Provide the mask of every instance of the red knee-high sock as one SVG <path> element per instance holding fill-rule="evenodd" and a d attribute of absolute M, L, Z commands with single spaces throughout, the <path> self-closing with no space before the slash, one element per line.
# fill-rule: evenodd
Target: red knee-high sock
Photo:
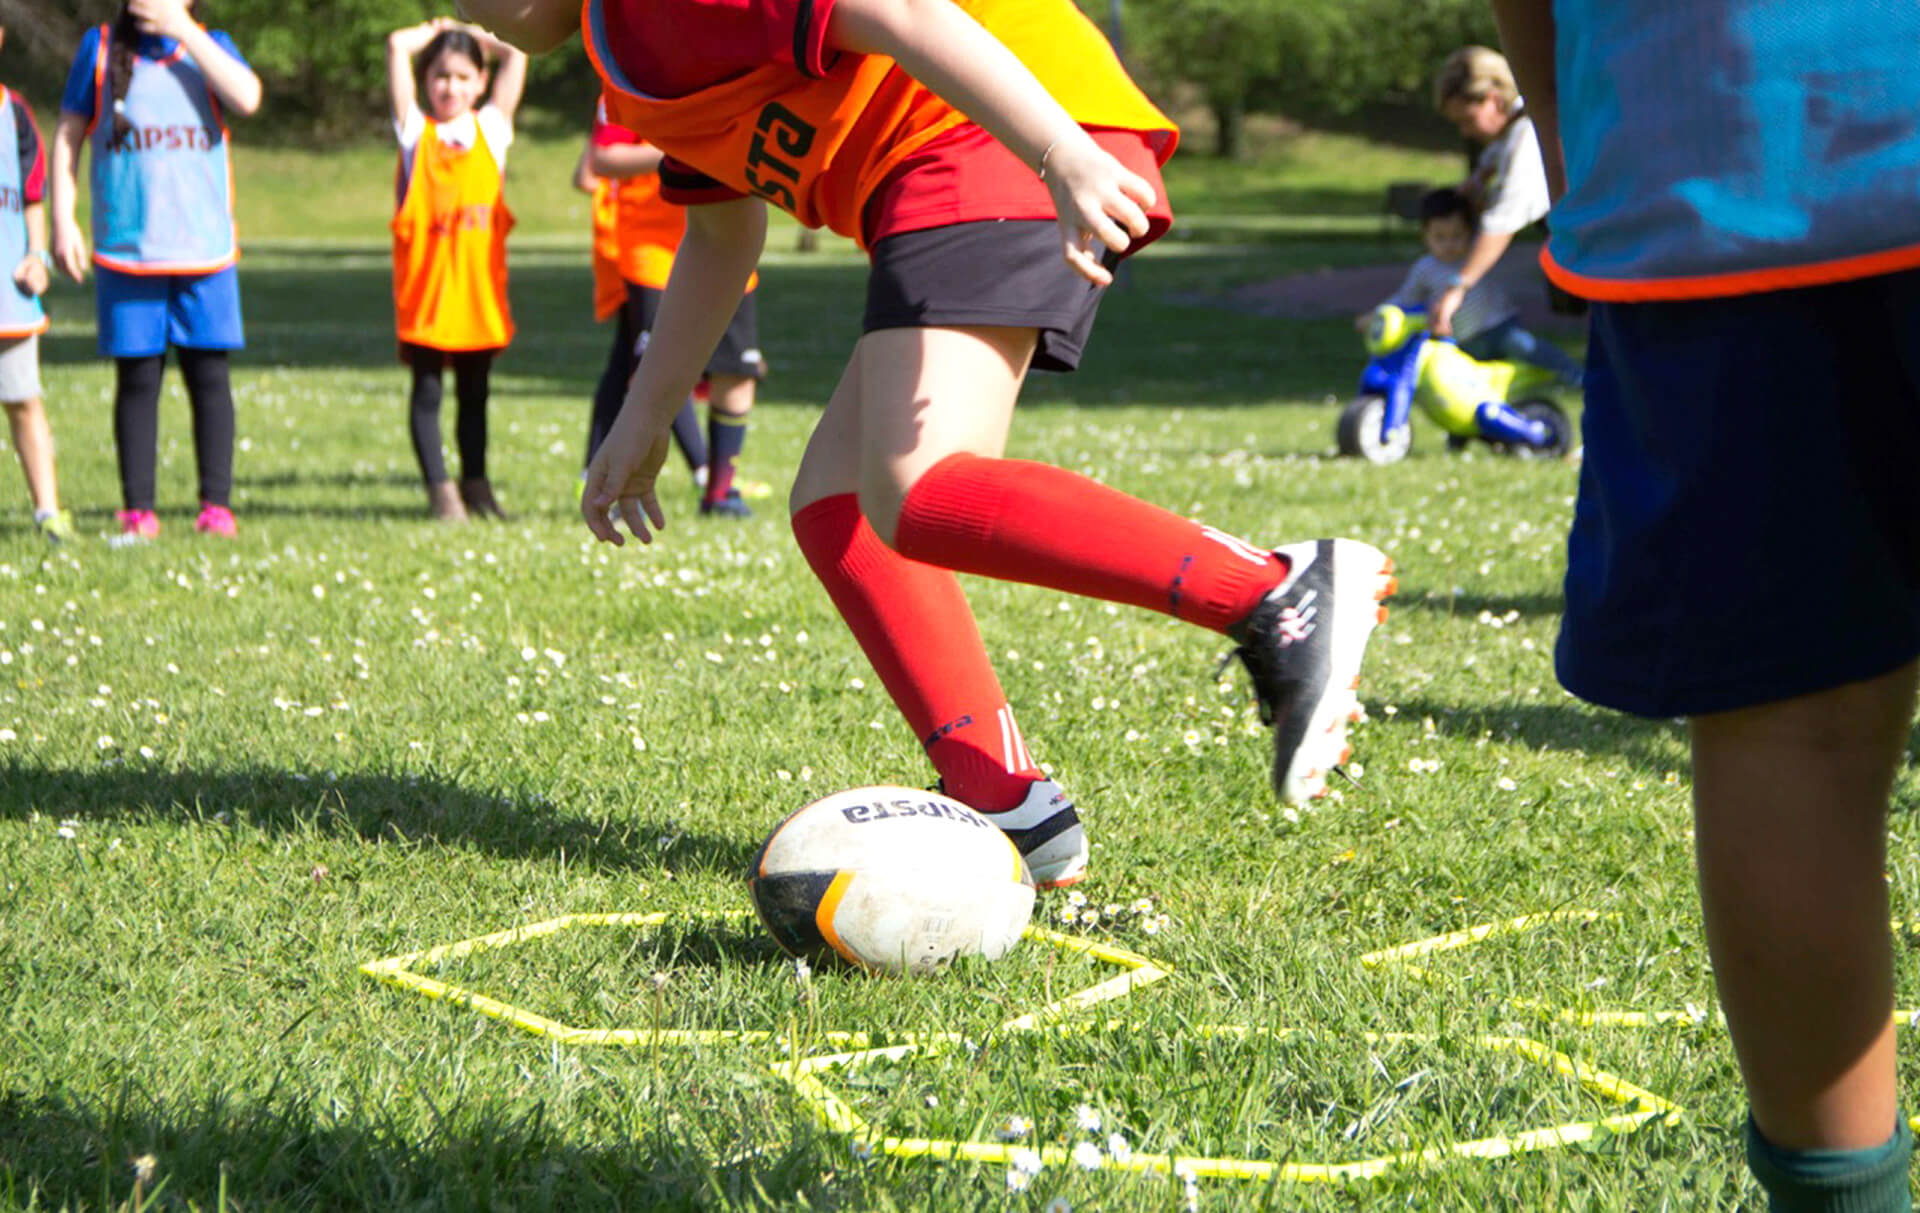
<path fill-rule="evenodd" d="M 824 498 L 793 514 L 792 524 L 799 546 L 902 714 L 924 745 L 950 796 L 985 812 L 1018 806 L 1033 781 L 1044 778 L 1029 756 L 954 573 L 906 559 L 888 548 L 865 521 L 852 494 Z"/>
<path fill-rule="evenodd" d="M 1269 552 L 1071 472 L 1040 463 L 955 454 L 926 471 L 908 493 L 896 529 L 895 550 L 910 559 L 962 572 L 1038 585 L 1105 600 L 1144 607 L 1223 632 L 1244 617 L 1286 575 L 1287 563 Z"/>

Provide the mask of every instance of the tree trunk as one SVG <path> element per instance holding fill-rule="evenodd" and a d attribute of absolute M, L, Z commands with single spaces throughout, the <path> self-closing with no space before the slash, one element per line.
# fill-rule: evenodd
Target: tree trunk
<path fill-rule="evenodd" d="M 1245 111 L 1243 103 L 1238 99 L 1215 99 L 1208 102 L 1215 121 L 1215 156 L 1225 159 L 1238 159 L 1242 152 L 1245 121 Z"/>

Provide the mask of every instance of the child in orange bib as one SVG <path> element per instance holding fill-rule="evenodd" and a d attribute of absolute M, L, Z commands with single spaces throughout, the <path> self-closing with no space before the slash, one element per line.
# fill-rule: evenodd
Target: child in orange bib
<path fill-rule="evenodd" d="M 594 396 L 588 446 L 589 461 L 612 426 L 631 376 L 647 346 L 686 224 L 684 209 L 662 197 L 662 152 L 610 121 L 602 101 L 575 180 L 594 194 L 596 319 L 617 316 L 614 344 Z M 700 489 L 701 516 L 741 519 L 753 515 L 736 483 L 736 470 L 765 362 L 758 344 L 757 276 L 751 280 L 722 339 L 707 363 L 703 385 L 708 405 L 708 427 L 703 436 L 691 399 L 675 416 L 671 432 Z"/>
<path fill-rule="evenodd" d="M 411 366 L 410 431 L 434 518 L 459 521 L 471 513 L 502 517 L 486 469 L 488 383 L 492 360 L 513 338 L 513 324 L 507 296 L 506 238 L 514 219 L 503 198 L 504 157 L 512 139 L 512 119 L 525 84 L 525 55 L 476 28 L 438 19 L 396 31 L 388 38 L 388 75 L 396 132 L 401 148 L 393 231 L 396 320 L 403 360 Z M 439 416 L 442 371 L 452 362 L 459 406 L 456 434 L 463 476 L 456 491 L 443 462 Z M 488 101 L 478 104 L 487 87 L 487 50 L 499 55 L 500 66 Z M 416 96 L 424 90 L 428 110 L 423 113 Z"/>
<path fill-rule="evenodd" d="M 654 334 L 614 428 L 590 467 L 582 514 L 597 538 L 618 543 L 617 520 L 644 542 L 665 522 L 654 489 L 671 419 L 760 256 L 769 202 L 860 241 L 872 259 L 863 334 L 802 458 L 790 502 L 798 543 L 953 796 L 989 815 L 1015 842 L 1042 888 L 1081 880 L 1089 848 L 1075 804 L 1037 765 L 1000 687 L 955 573 L 993 576 L 1158 610 L 1233 637 L 1275 734 L 1273 785 L 1289 801 L 1320 795 L 1345 749 L 1361 658 L 1391 583 L 1386 557 L 1356 540 L 1310 541 L 1272 549 L 1241 541 L 1057 467 L 1002 457 L 1015 401 L 1028 368 L 1076 366 L 1113 264 L 1171 224 L 1157 170 L 1177 139 L 1174 127 L 1131 83 L 1105 39 L 1068 0 L 639 0 L 588 0 L 580 18 L 615 121 L 665 150 L 665 195 L 689 205 L 687 226 Z M 528 47 L 551 47 L 571 33 L 570 0 L 467 0 L 468 8 Z"/>

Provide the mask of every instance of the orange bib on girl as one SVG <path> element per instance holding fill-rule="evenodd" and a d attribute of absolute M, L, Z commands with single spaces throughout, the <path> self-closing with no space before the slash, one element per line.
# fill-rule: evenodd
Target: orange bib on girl
<path fill-rule="evenodd" d="M 685 227 L 685 209 L 662 199 L 660 176 L 652 172 L 621 180 L 597 179 L 592 202 L 595 318 L 601 322 L 612 316 L 626 302 L 626 283 L 664 291 Z M 758 285 L 757 270 L 750 278 L 746 291 L 750 294 Z"/>
<path fill-rule="evenodd" d="M 813 227 L 823 226 L 858 241 L 862 238 L 861 211 L 872 192 L 901 161 L 932 138 L 968 120 L 885 57 L 841 54 L 824 77 L 814 78 L 791 66 L 769 65 L 676 99 L 649 98 L 627 80 L 609 50 L 601 14 L 602 0 L 583 0 L 582 25 L 588 52 L 602 80 L 609 117 L 685 163 L 736 190 L 760 196 Z M 1147 132 L 1162 164 L 1174 149 L 1178 129 L 1131 82 L 1102 33 L 1068 0 L 957 0 L 962 7 L 1009 48 L 1082 126 Z"/>
<path fill-rule="evenodd" d="M 414 151 L 410 173 L 403 157 L 400 168 L 406 183 L 394 221 L 394 289 L 398 336 L 402 342 L 450 352 L 504 348 L 515 333 L 507 295 L 506 238 L 514 219 L 503 198 L 501 168 L 476 120 L 474 146 L 463 150 L 440 141 L 437 124 L 428 120 Z"/>

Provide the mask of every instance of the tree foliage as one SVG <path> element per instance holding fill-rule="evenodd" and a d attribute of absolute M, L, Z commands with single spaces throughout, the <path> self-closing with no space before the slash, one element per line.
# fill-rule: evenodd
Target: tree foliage
<path fill-rule="evenodd" d="M 255 128 L 278 129 L 297 136 L 348 137 L 377 128 L 385 113 L 385 37 L 392 29 L 453 11 L 447 0 L 197 0 L 195 14 L 210 27 L 225 29 L 262 78 L 267 100 Z M 36 99 L 58 86 L 82 31 L 90 25 L 111 20 L 119 10 L 119 0 L 0 0 L 0 17 L 17 37 L 32 62 L 18 67 L 10 55 L 4 78 L 34 80 Z M 534 60 L 529 74 L 529 97 L 537 104 L 579 113 L 584 124 L 598 86 L 577 40 L 561 51 Z"/>
<path fill-rule="evenodd" d="M 1282 112 L 1304 119 L 1344 115 L 1378 104 L 1424 105 L 1433 70 L 1449 50 L 1466 42 L 1491 42 L 1495 36 L 1486 0 L 1120 0 L 1128 60 L 1162 91 L 1174 85 L 1193 85 L 1214 110 L 1228 139 L 1247 110 Z M 251 127 L 302 137 L 348 137 L 376 129 L 384 110 L 384 36 L 393 28 L 452 10 L 448 0 L 197 0 L 201 20 L 228 31 L 264 79 L 267 109 Z M 114 17 L 119 0 L 0 0 L 0 18 L 12 34 L 0 78 L 23 84 L 37 100 L 55 93 L 83 28 Z M 596 91 L 593 75 L 578 41 L 533 62 L 528 98 L 539 107 L 584 115 Z M 1104 25 L 1114 0 L 1083 0 Z"/>
<path fill-rule="evenodd" d="M 1132 0 L 1126 10 L 1126 40 L 1131 58 L 1161 87 L 1183 83 L 1197 87 L 1215 113 L 1225 138 L 1239 115 L 1249 110 L 1285 113 L 1301 120 L 1350 115 L 1368 106 L 1428 105 L 1430 83 L 1440 62 L 1455 47 L 1469 43 L 1494 44 L 1496 34 L 1486 0 Z"/>

